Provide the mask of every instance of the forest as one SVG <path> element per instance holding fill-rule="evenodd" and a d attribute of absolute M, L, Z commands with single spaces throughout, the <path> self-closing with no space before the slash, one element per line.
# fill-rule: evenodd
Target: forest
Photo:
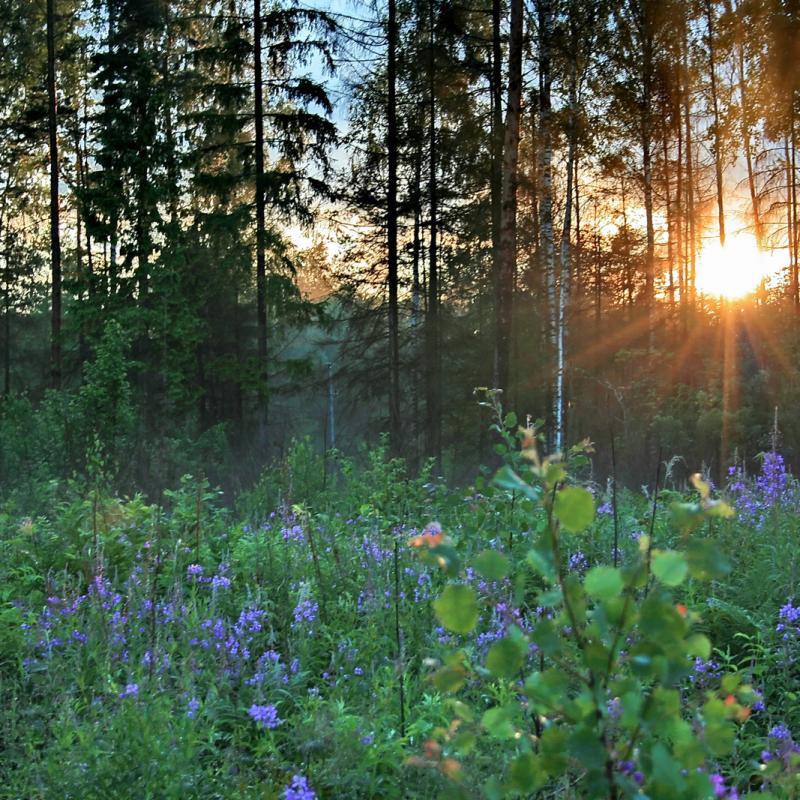
<path fill-rule="evenodd" d="M 800 224 L 798 168 L 800 117 L 800 1 L 794 0 L 9 0 L 0 2 L 0 798 L 19 800 L 138 798 L 387 798 L 586 798 L 674 800 L 800 797 L 800 418 Z"/>

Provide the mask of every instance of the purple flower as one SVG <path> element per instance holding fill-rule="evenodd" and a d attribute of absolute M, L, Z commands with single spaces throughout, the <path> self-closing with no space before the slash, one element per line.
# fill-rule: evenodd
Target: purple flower
<path fill-rule="evenodd" d="M 792 739 L 790 729 L 784 724 L 780 724 L 772 727 L 769 731 L 768 736 L 779 741 L 788 740 Z"/>
<path fill-rule="evenodd" d="M 303 775 L 294 775 L 290 784 L 285 787 L 283 796 L 285 800 L 316 800 L 316 794 L 313 789 L 309 786 L 308 781 Z"/>
<path fill-rule="evenodd" d="M 204 569 L 201 565 L 197 564 L 190 564 L 187 568 L 187 576 L 199 576 L 203 574 Z"/>
<path fill-rule="evenodd" d="M 374 737 L 372 734 L 368 734 L 361 737 L 360 741 L 362 745 L 366 746 L 370 746 L 374 741 Z"/>
<path fill-rule="evenodd" d="M 217 589 L 226 589 L 231 586 L 231 582 L 229 578 L 223 575 L 215 575 L 212 579 L 212 588 L 216 590 Z"/>
<path fill-rule="evenodd" d="M 316 620 L 319 608 L 317 603 L 309 599 L 306 599 L 299 602 L 293 611 L 294 619 L 293 628 L 300 626 L 304 622 L 311 624 Z"/>
<path fill-rule="evenodd" d="M 582 551 L 577 551 L 570 555 L 568 561 L 568 569 L 573 572 L 582 573 L 588 570 L 589 566 L 588 559 Z"/>
<path fill-rule="evenodd" d="M 200 701 L 196 698 L 191 698 L 188 703 L 187 708 L 187 718 L 194 719 L 200 707 Z"/>
<path fill-rule="evenodd" d="M 128 683 L 123 691 L 119 695 L 120 699 L 124 699 L 128 697 L 134 697 L 138 696 L 139 690 L 138 684 L 134 683 Z"/>
<path fill-rule="evenodd" d="M 277 727 L 281 724 L 276 707 L 273 704 L 263 705 L 252 704 L 248 712 L 250 717 L 264 728 L 273 729 Z"/>

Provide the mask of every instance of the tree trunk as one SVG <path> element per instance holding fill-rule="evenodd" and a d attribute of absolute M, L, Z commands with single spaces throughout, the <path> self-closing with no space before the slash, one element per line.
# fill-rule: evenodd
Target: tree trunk
<path fill-rule="evenodd" d="M 502 258 L 501 249 L 503 140 L 502 89 L 502 55 L 501 4 L 500 0 L 492 0 L 492 41 L 490 89 L 491 93 L 491 167 L 490 184 L 492 259 L 492 274 L 494 290 L 496 328 L 492 382 L 495 388 L 502 388 L 500 376 L 501 366 L 505 356 L 501 353 L 500 320 L 503 313 L 503 302 L 501 284 Z"/>
<path fill-rule="evenodd" d="M 564 447 L 565 407 L 564 381 L 565 377 L 565 347 L 567 315 L 571 278 L 571 251 L 570 240 L 573 194 L 574 166 L 577 156 L 577 67 L 573 60 L 571 67 L 569 82 L 568 123 L 567 133 L 568 137 L 567 180 L 563 226 L 560 245 L 560 266 L 557 320 L 556 377 L 554 395 L 554 415 L 555 419 L 554 440 L 554 450 L 561 451 Z"/>
<path fill-rule="evenodd" d="M 398 285 L 398 245 L 397 192 L 398 146 L 396 96 L 396 59 L 397 37 L 396 0 L 389 0 L 388 19 L 388 60 L 387 69 L 388 91 L 387 124 L 388 183 L 387 190 L 388 280 L 388 322 L 389 344 L 389 421 L 390 449 L 394 455 L 399 455 L 401 447 L 400 392 Z"/>
<path fill-rule="evenodd" d="M 255 172 L 256 230 L 256 278 L 258 355 L 260 386 L 259 394 L 261 403 L 259 419 L 260 443 L 262 447 L 266 446 L 269 402 L 268 393 L 268 323 L 266 290 L 265 211 L 264 148 L 262 42 L 263 31 L 261 9 L 262 0 L 253 0 L 254 22 L 254 54 Z"/>
<path fill-rule="evenodd" d="M 713 150 L 718 213 L 718 227 L 720 244 L 724 246 L 725 242 L 725 221 L 723 187 L 722 140 L 720 128 L 721 124 L 719 110 L 716 71 L 715 42 L 714 37 L 713 10 L 710 0 L 705 0 L 705 11 L 708 35 L 709 64 L 713 119 L 713 133 L 714 145 Z"/>
<path fill-rule="evenodd" d="M 55 53 L 55 0 L 47 0 L 47 72 L 48 120 L 50 176 L 50 224 L 51 246 L 51 386 L 55 389 L 61 389 L 62 373 L 61 321 L 62 315 L 62 296 L 61 255 L 59 216 L 59 164 L 57 126 L 56 70 Z"/>
<path fill-rule="evenodd" d="M 437 467 L 441 467 L 441 369 L 438 260 L 438 194 L 437 171 L 436 108 L 434 12 L 433 0 L 430 0 L 429 29 L 429 61 L 428 65 L 429 93 L 429 200 L 430 222 L 429 247 L 429 265 L 427 281 L 427 304 L 425 334 L 426 356 L 426 448 L 428 456 L 436 461 Z"/>
<path fill-rule="evenodd" d="M 517 195 L 521 105 L 522 70 L 523 8 L 522 0 L 512 0 L 510 25 L 508 99 L 504 128 L 500 249 L 500 258 L 498 280 L 497 340 L 495 370 L 497 387 L 507 392 L 509 388 L 509 371 L 512 319 L 513 288 L 517 246 Z"/>
<path fill-rule="evenodd" d="M 539 56 L 538 63 L 539 103 L 539 227 L 541 259 L 546 301 L 546 310 L 544 315 L 545 339 L 550 344 L 550 353 L 547 360 L 549 376 L 547 382 L 549 387 L 553 387 L 555 374 L 556 331 L 557 283 L 554 240 L 553 217 L 552 170 L 553 150 L 552 138 L 551 63 L 551 48 L 553 32 L 553 21 L 551 0 L 537 0 L 537 12 Z M 552 397 L 548 397 L 547 406 L 552 409 Z"/>

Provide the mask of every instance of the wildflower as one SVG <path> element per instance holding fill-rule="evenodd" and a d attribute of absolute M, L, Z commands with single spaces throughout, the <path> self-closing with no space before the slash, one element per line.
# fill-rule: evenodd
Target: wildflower
<path fill-rule="evenodd" d="M 293 628 L 299 626 L 304 622 L 313 623 L 316 619 L 319 608 L 318 603 L 306 598 L 298 603 L 293 612 L 295 622 L 292 625 Z"/>
<path fill-rule="evenodd" d="M 216 590 L 217 589 L 228 589 L 231 585 L 231 580 L 227 577 L 223 575 L 215 575 L 212 579 L 212 588 Z"/>
<path fill-rule="evenodd" d="M 360 741 L 362 745 L 366 746 L 370 746 L 374 741 L 374 737 L 372 734 L 368 734 L 361 737 Z"/>
<path fill-rule="evenodd" d="M 285 800 L 316 800 L 316 794 L 313 789 L 309 786 L 308 781 L 303 775 L 294 775 L 290 784 L 285 787 L 283 796 Z"/>
<path fill-rule="evenodd" d="M 579 550 L 569 556 L 568 563 L 568 569 L 572 572 L 583 573 L 587 571 L 589 567 L 589 563 L 587 558 L 583 552 Z"/>
<path fill-rule="evenodd" d="M 200 707 L 200 701 L 196 698 L 191 698 L 188 703 L 187 708 L 187 717 L 190 719 L 194 719 Z"/>
<path fill-rule="evenodd" d="M 138 696 L 139 690 L 138 684 L 134 683 L 128 683 L 123 691 L 119 695 L 119 699 L 124 699 L 128 697 L 134 697 Z"/>
<path fill-rule="evenodd" d="M 248 712 L 249 716 L 256 722 L 260 724 L 263 728 L 272 729 L 277 727 L 281 724 L 276 707 L 273 704 L 263 705 L 252 704 Z"/>
<path fill-rule="evenodd" d="M 767 735 L 771 738 L 780 741 L 792 739 L 789 727 L 784 724 L 774 725 L 769 731 Z"/>
<path fill-rule="evenodd" d="M 192 576 L 199 576 L 203 574 L 204 569 L 201 565 L 197 564 L 190 564 L 187 568 L 187 575 L 191 577 Z"/>

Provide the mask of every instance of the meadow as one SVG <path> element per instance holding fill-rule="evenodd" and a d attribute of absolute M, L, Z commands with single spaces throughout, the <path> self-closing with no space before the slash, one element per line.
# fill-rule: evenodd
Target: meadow
<path fill-rule="evenodd" d="M 512 415 L 495 423 L 502 466 L 486 468 L 469 487 L 451 488 L 426 470 L 414 477 L 380 446 L 351 459 L 301 441 L 252 488 L 228 503 L 202 478 L 187 476 L 158 503 L 113 494 L 99 478 L 74 481 L 29 510 L 11 495 L 0 509 L 0 798 L 409 798 L 534 797 L 693 798 L 800 795 L 800 666 L 800 601 L 796 596 L 800 486 L 776 452 L 768 452 L 754 477 L 732 467 L 727 485 L 717 488 L 699 475 L 690 487 L 674 486 L 668 463 L 660 469 L 658 489 L 623 490 L 591 481 L 591 446 L 578 445 L 562 458 L 541 456 L 535 432 L 520 429 Z"/>

